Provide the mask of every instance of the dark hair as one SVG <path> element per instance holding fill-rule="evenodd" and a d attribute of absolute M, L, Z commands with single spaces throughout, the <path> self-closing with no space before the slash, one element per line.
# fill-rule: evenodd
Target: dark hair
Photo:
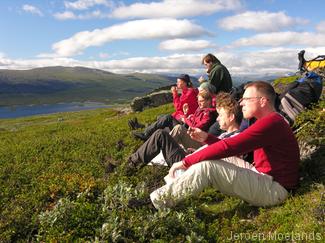
<path fill-rule="evenodd" d="M 204 64 L 204 61 L 208 63 L 215 63 L 219 61 L 213 54 L 209 53 L 203 57 L 202 60 L 202 64 Z"/>
<path fill-rule="evenodd" d="M 187 87 L 191 87 L 193 86 L 189 76 L 188 74 L 182 74 L 177 77 L 177 78 L 182 80 L 186 83 Z"/>
<path fill-rule="evenodd" d="M 243 118 L 243 115 L 241 107 L 237 101 L 228 93 L 223 92 L 219 92 L 216 97 L 216 102 L 217 100 L 216 107 L 216 108 L 221 109 L 219 108 L 224 108 L 224 110 L 226 110 L 228 114 L 234 114 L 234 118 L 237 125 L 240 125 Z"/>
<path fill-rule="evenodd" d="M 264 95 L 269 99 L 271 104 L 274 106 L 275 106 L 276 93 L 273 87 L 270 83 L 263 81 L 256 81 L 246 84 L 244 88 L 245 90 L 250 87 L 255 87 L 255 89 L 263 95 Z"/>

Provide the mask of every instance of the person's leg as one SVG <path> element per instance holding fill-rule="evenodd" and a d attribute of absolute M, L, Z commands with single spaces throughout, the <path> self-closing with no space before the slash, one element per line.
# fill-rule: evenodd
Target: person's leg
<path fill-rule="evenodd" d="M 235 159 L 227 161 L 222 160 L 208 161 L 204 161 L 191 166 L 185 173 L 178 177 L 170 183 L 158 189 L 151 193 L 150 197 L 155 207 L 159 209 L 160 208 L 172 207 L 189 195 L 194 195 L 199 193 L 206 188 L 211 186 L 228 195 L 235 196 L 244 200 L 245 201 L 257 206 L 269 206 L 278 204 L 282 202 L 286 199 L 288 192 L 278 183 L 274 181 L 270 176 L 257 173 L 249 169 L 240 167 L 236 165 Z M 239 164 L 250 167 L 250 163 L 244 164 L 240 160 Z"/>
<path fill-rule="evenodd" d="M 184 148 L 192 148 L 196 149 L 202 146 L 202 144 L 192 139 L 191 138 L 187 133 L 187 129 L 182 125 L 179 124 L 174 127 L 170 133 L 170 134 L 178 144 L 182 144 Z"/>
<path fill-rule="evenodd" d="M 156 130 L 161 129 L 168 127 L 171 129 L 175 124 L 179 124 L 179 122 L 174 118 L 170 115 L 163 115 L 159 117 L 158 117 L 157 121 L 148 126 L 143 132 L 144 133 L 135 133 L 134 135 L 139 138 L 143 140 L 147 140 Z"/>
<path fill-rule="evenodd" d="M 167 132 L 161 129 L 156 130 L 150 137 L 136 152 L 131 155 L 129 159 L 135 164 L 146 164 L 148 163 L 162 151 L 165 159 L 169 166 L 170 166 L 175 162 L 181 161 L 186 155 L 185 152 L 174 140 Z"/>

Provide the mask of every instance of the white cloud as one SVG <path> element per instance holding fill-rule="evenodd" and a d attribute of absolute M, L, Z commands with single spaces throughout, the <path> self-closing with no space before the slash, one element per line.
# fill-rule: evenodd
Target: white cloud
<path fill-rule="evenodd" d="M 108 17 L 107 14 L 103 14 L 101 11 L 97 10 L 83 14 L 76 14 L 70 11 L 66 11 L 61 13 L 55 13 L 53 16 L 57 19 L 61 20 L 78 19 L 82 20 L 86 19 L 101 18 L 106 18 Z"/>
<path fill-rule="evenodd" d="M 112 1 L 102 0 L 79 0 L 74 2 L 68 1 L 64 1 L 64 3 L 65 7 L 69 9 L 80 10 L 85 10 L 91 7 L 98 5 L 103 5 L 108 7 L 112 6 Z"/>
<path fill-rule="evenodd" d="M 69 11 L 67 11 L 60 13 L 56 13 L 53 15 L 56 19 L 63 20 L 73 19 L 77 19 L 77 17 L 73 12 Z"/>
<path fill-rule="evenodd" d="M 325 33 L 325 21 L 321 21 L 316 27 L 317 32 L 321 33 Z"/>
<path fill-rule="evenodd" d="M 312 47 L 323 46 L 325 42 L 325 34 L 314 33 L 306 32 L 291 32 L 278 32 L 258 34 L 251 37 L 245 38 L 241 38 L 234 42 L 228 47 L 232 48 L 235 47 L 256 46 L 254 47 L 261 46 L 274 46 L 272 47 L 281 46 L 290 46 L 301 45 L 308 46 Z"/>
<path fill-rule="evenodd" d="M 37 7 L 30 5 L 26 4 L 22 6 L 23 11 L 36 15 L 43 16 L 43 14 Z"/>
<path fill-rule="evenodd" d="M 224 29 L 231 31 L 237 29 L 248 29 L 257 31 L 262 32 L 277 31 L 282 29 L 286 27 L 303 24 L 307 24 L 309 21 L 299 18 L 294 18 L 287 16 L 284 12 L 280 12 L 272 13 L 266 11 L 256 12 L 252 11 L 248 11 L 234 16 L 227 17 L 223 19 L 218 22 L 218 26 Z"/>
<path fill-rule="evenodd" d="M 110 17 L 117 18 L 152 18 L 169 17 L 178 18 L 190 16 L 207 15 L 220 11 L 240 9 L 242 5 L 240 0 L 226 0 L 228 1 L 220 0 L 164 0 L 164 1 L 145 3 L 136 3 L 126 6 L 121 6 L 114 9 Z"/>
<path fill-rule="evenodd" d="M 177 39 L 173 39 L 171 40 L 167 40 L 160 43 L 159 47 L 161 50 L 174 51 L 196 51 L 215 47 L 215 45 L 205 40 L 195 40 Z"/>
<path fill-rule="evenodd" d="M 96 29 L 92 31 L 85 31 L 77 33 L 71 37 L 53 44 L 52 48 L 57 55 L 62 56 L 71 56 L 82 53 L 83 50 L 91 46 L 100 46 L 108 42 L 125 39 L 160 39 L 186 37 L 193 37 L 209 33 L 200 26 L 194 24 L 188 20 L 164 19 L 152 19 L 148 20 L 138 20 L 112 26 L 102 29 Z"/>
<path fill-rule="evenodd" d="M 8 58 L 0 56 L 0 69 L 27 69 L 39 67 L 54 66 L 82 66 L 101 69 L 112 72 L 119 73 L 124 73 L 136 72 L 176 74 L 183 73 L 188 73 L 192 75 L 199 75 L 204 72 L 204 68 L 201 64 L 201 59 L 205 53 L 203 54 L 191 54 L 173 55 L 162 57 L 141 57 L 121 59 L 119 55 L 118 60 L 98 61 L 81 61 L 70 58 L 49 58 L 18 60 L 12 60 Z M 229 70 L 233 76 L 250 76 L 283 75 L 288 73 L 297 71 L 298 65 L 297 53 L 301 50 L 294 48 L 274 48 L 262 51 L 228 52 L 220 52 L 214 53 Z M 325 46 L 314 48 L 306 47 L 303 48 L 307 51 L 305 56 L 307 60 L 315 57 L 321 54 L 325 53 Z"/>

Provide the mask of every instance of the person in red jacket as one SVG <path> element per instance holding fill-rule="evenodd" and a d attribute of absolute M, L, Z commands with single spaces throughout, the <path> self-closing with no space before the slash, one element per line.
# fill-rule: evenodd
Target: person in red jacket
<path fill-rule="evenodd" d="M 196 149 L 200 147 L 201 143 L 192 139 L 187 132 L 188 127 L 198 128 L 204 131 L 208 131 L 209 128 L 216 120 L 217 115 L 216 110 L 212 105 L 212 100 L 215 94 L 212 94 L 206 90 L 201 90 L 197 98 L 199 106 L 195 113 L 183 118 L 182 120 L 184 123 L 182 126 L 181 124 L 174 126 L 170 133 L 170 134 L 178 144 L 180 144 L 185 148 L 191 148 Z M 220 100 L 222 98 L 220 95 Z"/>
<path fill-rule="evenodd" d="M 193 86 L 191 81 L 189 75 L 185 74 L 181 74 L 177 79 L 177 86 L 172 86 L 171 90 L 173 97 L 173 103 L 175 108 L 175 112 L 170 115 L 165 115 L 158 117 L 157 121 L 145 128 L 144 132 L 133 132 L 134 137 L 138 138 L 145 141 L 158 129 L 162 129 L 168 126 L 171 130 L 175 125 L 182 123 L 181 119 L 186 117 L 194 113 L 198 107 L 197 99 L 198 89 L 191 87 Z M 181 95 L 179 95 L 177 89 L 181 90 Z"/>
<path fill-rule="evenodd" d="M 173 86 L 172 85 L 171 90 L 173 97 L 173 102 L 175 110 L 175 112 L 171 116 L 177 120 L 180 120 L 185 117 L 194 113 L 198 107 L 197 97 L 198 93 L 198 91 L 195 87 L 194 89 L 191 80 L 190 82 L 190 77 L 186 74 L 181 74 L 177 79 L 177 86 Z M 178 94 L 177 89 L 181 90 L 181 95 Z"/>
<path fill-rule="evenodd" d="M 128 158 L 127 174 L 130 174 L 147 164 L 162 151 L 163 157 L 169 166 L 178 161 L 183 159 L 189 151 L 180 145 L 172 136 L 162 129 L 159 129 L 151 135 L 149 139 Z M 238 131 L 242 118 L 242 113 L 240 107 L 236 101 L 228 95 L 226 96 L 219 96 L 217 108 L 220 114 L 218 118 L 221 128 L 225 130 L 227 134 L 223 136 L 231 136 L 234 134 L 240 132 Z M 199 106 L 198 110 L 203 112 L 193 113 L 196 114 L 207 122 L 213 117 L 213 121 L 215 118 L 215 108 L 212 113 L 210 108 L 211 102 L 211 96 L 206 92 L 201 91 L 198 96 Z M 193 125 L 198 125 L 201 129 L 205 127 L 205 122 L 191 123 Z M 210 114 L 210 118 L 205 116 Z M 197 142 L 198 144 L 203 145 L 201 143 Z"/>
<path fill-rule="evenodd" d="M 282 116 L 275 111 L 275 92 L 271 84 L 261 81 L 256 81 L 246 85 L 243 97 L 240 101 L 244 117 L 249 119 L 254 117 L 258 120 L 251 126 L 236 136 L 221 140 L 198 129 L 191 129 L 190 135 L 193 139 L 210 144 L 206 148 L 186 157 L 182 161 L 174 163 L 169 171 L 169 177 L 175 178 L 175 172 L 179 169 L 186 170 L 183 174 L 150 194 L 151 201 L 156 208 L 172 207 L 188 195 L 200 193 L 205 188 L 211 186 L 226 194 L 240 198 L 249 203 L 256 206 L 270 206 L 282 203 L 288 197 L 288 191 L 297 187 L 298 183 L 298 174 L 299 152 L 298 144 L 291 129 Z M 254 150 L 254 163 L 251 164 L 235 156 L 240 155 Z"/>

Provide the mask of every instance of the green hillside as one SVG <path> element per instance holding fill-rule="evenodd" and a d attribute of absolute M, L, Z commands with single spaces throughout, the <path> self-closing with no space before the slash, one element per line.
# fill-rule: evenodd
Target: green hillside
<path fill-rule="evenodd" d="M 95 110 L 15 119 L 0 120 L 0 242 L 31 242 L 35 241 L 48 242 L 150 242 L 218 242 L 233 241 L 242 242 L 253 241 L 257 242 L 269 240 L 274 241 L 311 242 L 324 241 L 325 213 L 325 198 L 324 147 L 316 152 L 311 158 L 304 159 L 301 164 L 301 187 L 295 194 L 290 196 L 283 205 L 275 207 L 253 207 L 241 200 L 226 196 L 214 190 L 206 190 L 197 197 L 189 199 L 174 209 L 158 212 L 146 206 L 135 209 L 128 206 L 129 200 L 134 197 L 145 198 L 156 187 L 163 183 L 162 178 L 168 170 L 166 167 L 146 166 L 133 176 L 125 176 L 124 167 L 128 156 L 141 144 L 131 136 L 126 122 L 136 114 L 124 115 L 112 109 Z M 298 138 L 318 146 L 324 146 L 324 139 L 325 102 L 321 101 L 319 105 L 299 118 L 298 123 L 304 124 L 308 121 L 309 126 L 305 126 L 298 133 Z M 146 123 L 154 121 L 157 115 L 173 111 L 172 105 L 166 105 L 158 108 L 146 110 L 136 115 L 141 122 Z"/>
<path fill-rule="evenodd" d="M 92 101 L 103 102 L 112 104 L 118 102 L 128 101 L 133 97 L 142 95 L 156 88 L 174 83 L 176 79 L 169 77 L 151 74 L 139 74 L 139 73 L 124 75 L 116 74 L 97 69 L 92 69 L 81 67 L 48 67 L 44 68 L 39 68 L 28 70 L 0 70 L 0 106 L 35 104 L 44 104 L 64 102 L 75 102 Z"/>

